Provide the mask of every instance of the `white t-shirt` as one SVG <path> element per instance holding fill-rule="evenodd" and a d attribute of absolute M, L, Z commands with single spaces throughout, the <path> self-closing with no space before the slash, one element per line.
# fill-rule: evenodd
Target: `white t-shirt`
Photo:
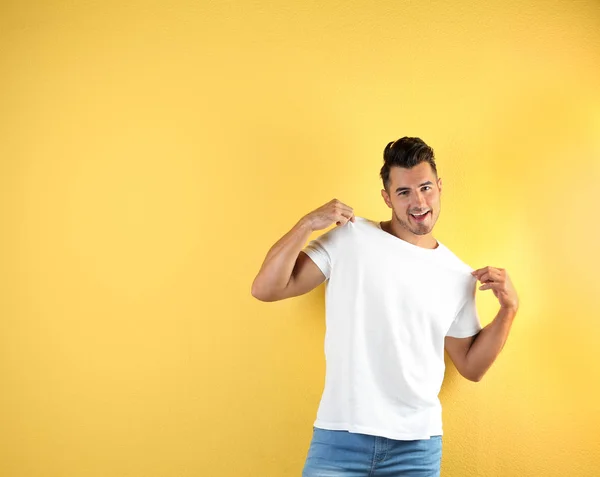
<path fill-rule="evenodd" d="M 471 275 L 472 270 L 439 241 L 436 249 L 426 249 L 409 243 L 382 230 L 379 222 L 357 217 L 355 221 L 330 230 L 308 244 L 303 250 L 315 263 L 326 277 L 326 324 L 325 343 L 326 373 L 324 389 L 314 426 L 325 429 L 344 430 L 402 440 L 426 439 L 443 433 L 441 406 L 438 396 L 444 376 L 444 336 L 465 337 L 477 334 L 482 328 L 476 311 L 475 298 L 476 278 Z"/>

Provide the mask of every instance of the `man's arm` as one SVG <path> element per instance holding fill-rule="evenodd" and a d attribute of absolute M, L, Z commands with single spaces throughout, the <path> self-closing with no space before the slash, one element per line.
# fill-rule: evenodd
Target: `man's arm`
<path fill-rule="evenodd" d="M 324 229 L 335 223 L 339 226 L 346 224 L 350 220 L 354 221 L 353 209 L 337 200 L 333 200 L 305 216 L 287 233 L 271 247 L 253 283 L 251 292 L 254 297 L 262 301 L 276 301 L 306 293 L 313 289 L 325 280 L 325 276 L 317 266 L 305 253 L 301 253 L 306 242 L 312 232 Z"/>
<path fill-rule="evenodd" d="M 475 336 L 464 338 L 456 338 L 448 336 L 445 339 L 445 348 L 460 374 L 471 381 L 479 382 L 499 355 L 505 344 L 518 309 L 518 297 L 508 275 L 504 269 L 485 267 L 471 273 L 484 284 L 478 288 L 481 290 L 492 289 L 500 304 L 500 309 L 493 321 L 484 328 Z"/>
<path fill-rule="evenodd" d="M 493 321 L 485 327 L 476 335 L 465 338 L 456 338 L 448 336 L 445 339 L 445 348 L 460 374 L 464 377 L 475 382 L 479 382 L 491 366 L 505 345 L 516 311 L 505 308 L 501 308 Z"/>

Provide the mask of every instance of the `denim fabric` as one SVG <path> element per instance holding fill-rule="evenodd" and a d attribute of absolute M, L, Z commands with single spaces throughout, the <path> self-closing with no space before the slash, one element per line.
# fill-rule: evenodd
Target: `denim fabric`
<path fill-rule="evenodd" d="M 345 431 L 321 429 L 313 426 L 313 435 L 301 477 L 439 477 L 442 452 L 442 436 L 433 436 L 429 439 L 405 441 Z"/>

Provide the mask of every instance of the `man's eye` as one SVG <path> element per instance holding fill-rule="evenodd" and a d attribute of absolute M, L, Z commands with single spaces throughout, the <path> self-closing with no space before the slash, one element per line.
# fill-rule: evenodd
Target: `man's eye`
<path fill-rule="evenodd" d="M 407 191 L 402 191 L 397 195 L 406 195 L 407 193 Z"/>
<path fill-rule="evenodd" d="M 426 186 L 422 189 L 428 190 L 432 188 L 430 186 Z"/>

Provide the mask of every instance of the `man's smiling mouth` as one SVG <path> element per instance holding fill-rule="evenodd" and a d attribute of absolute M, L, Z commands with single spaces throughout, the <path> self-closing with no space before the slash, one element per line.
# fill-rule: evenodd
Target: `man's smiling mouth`
<path fill-rule="evenodd" d="M 412 216 L 415 221 L 420 222 L 424 221 L 425 219 L 431 211 L 430 210 L 420 214 L 408 214 Z"/>

